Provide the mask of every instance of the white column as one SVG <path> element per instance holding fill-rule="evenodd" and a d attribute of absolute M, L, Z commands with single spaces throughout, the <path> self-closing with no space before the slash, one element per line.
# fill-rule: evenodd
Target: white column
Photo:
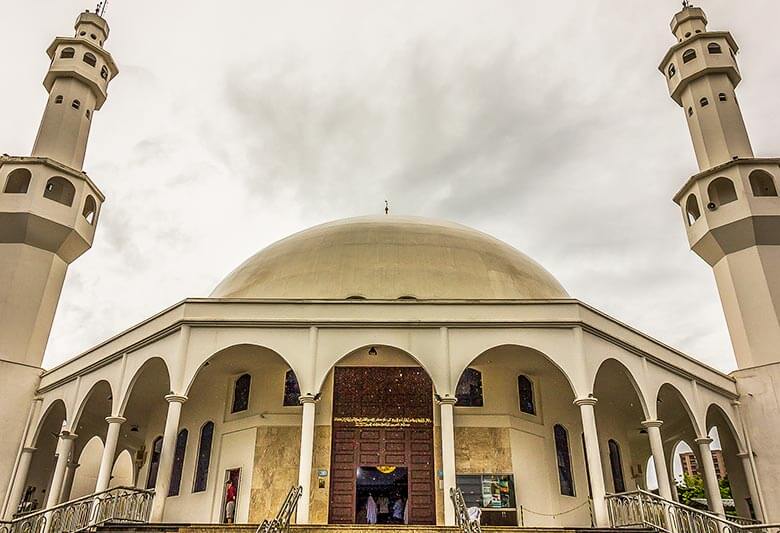
<path fill-rule="evenodd" d="M 53 507 L 59 503 L 59 497 L 62 489 L 67 466 L 73 445 L 73 441 L 77 438 L 77 435 L 64 431 L 60 434 L 57 446 L 57 459 L 46 503 L 46 508 Z"/>
<path fill-rule="evenodd" d="M 22 449 L 19 463 L 13 483 L 6 513 L 5 520 L 11 520 L 18 507 L 21 502 L 26 486 L 26 482 L 35 448 L 26 447 Z"/>
<path fill-rule="evenodd" d="M 647 430 L 648 438 L 650 442 L 651 449 L 658 485 L 659 495 L 668 500 L 672 500 L 672 491 L 668 469 L 668 465 L 666 464 L 660 427 L 664 423 L 659 420 L 644 420 L 641 425 Z"/>
<path fill-rule="evenodd" d="M 110 481 L 121 425 L 127 420 L 123 417 L 114 417 L 110 416 L 105 419 L 108 424 L 106 439 L 95 488 L 96 493 L 104 491 L 108 488 Z"/>
<path fill-rule="evenodd" d="M 701 458 L 701 463 L 709 507 L 712 512 L 725 517 L 725 512 L 720 492 L 719 484 L 715 469 L 710 446 L 712 440 L 709 436 L 695 439 L 696 444 L 698 445 Z"/>
<path fill-rule="evenodd" d="M 59 499 L 60 503 L 69 501 L 76 472 L 80 464 L 72 460 L 68 462 L 66 469 L 66 473 L 62 488 Z"/>
<path fill-rule="evenodd" d="M 590 475 L 594 518 L 596 527 L 609 527 L 609 521 L 605 498 L 606 493 L 595 416 L 594 407 L 597 402 L 595 397 L 575 399 L 574 404 L 580 407 L 584 438 Z"/>
<path fill-rule="evenodd" d="M 170 394 L 164 397 L 168 404 L 168 409 L 165 426 L 155 489 L 150 516 L 150 523 L 162 523 L 166 499 L 169 491 L 174 457 L 182 405 L 187 400 L 186 396 Z"/>
<path fill-rule="evenodd" d="M 457 402 L 457 398 L 451 397 L 443 397 L 439 399 L 440 409 L 441 438 L 442 454 L 443 485 L 444 493 L 444 512 L 445 526 L 455 526 L 455 509 L 450 494 L 451 489 L 456 488 L 456 470 L 455 453 L 454 430 L 454 406 Z"/>
<path fill-rule="evenodd" d="M 756 516 L 759 521 L 764 521 L 757 488 L 755 483 L 755 479 L 753 475 L 752 464 L 750 459 L 750 455 L 747 451 L 737 454 L 741 461 L 752 506 Z"/>
<path fill-rule="evenodd" d="M 303 406 L 301 426 L 301 439 L 298 483 L 302 490 L 296 513 L 296 523 L 301 524 L 310 524 L 310 508 L 312 465 L 314 448 L 314 440 L 316 405 L 317 397 L 310 394 L 300 396 L 300 402 Z"/>

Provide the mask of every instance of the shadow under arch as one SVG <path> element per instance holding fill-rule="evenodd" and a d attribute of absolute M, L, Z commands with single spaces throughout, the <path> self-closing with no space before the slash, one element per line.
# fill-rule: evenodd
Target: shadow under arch
<path fill-rule="evenodd" d="M 96 410 L 104 413 L 101 419 L 104 424 L 104 418 L 111 415 L 113 403 L 114 392 L 111 385 L 107 380 L 101 379 L 93 384 L 78 406 L 72 419 L 70 425 L 74 432 L 80 435 L 80 429 L 79 425 L 82 421 L 82 417 L 86 412 L 88 417 Z"/>
<path fill-rule="evenodd" d="M 171 383 L 170 372 L 167 364 L 163 358 L 159 356 L 154 356 L 149 358 L 136 370 L 124 391 L 117 411 L 123 417 L 127 411 L 128 404 L 135 393 L 140 381 L 142 388 L 146 379 L 151 379 L 157 383 L 162 383 L 162 377 L 164 377 L 165 388 L 165 393 L 169 392 Z"/>
<path fill-rule="evenodd" d="M 609 383 L 610 389 L 615 390 L 615 384 L 614 377 L 624 378 L 629 385 L 639 403 L 639 407 L 645 420 L 651 416 L 645 396 L 635 377 L 627 366 L 622 362 L 614 358 L 606 358 L 599 366 L 594 376 L 592 387 L 595 397 L 601 401 L 604 393 L 597 390 L 598 386 L 602 383 L 604 379 L 609 379 L 610 374 L 613 378 Z M 607 373 L 607 377 L 603 376 Z"/>
<path fill-rule="evenodd" d="M 38 448 L 39 439 L 48 434 L 54 433 L 58 435 L 62 429 L 63 423 L 67 421 L 67 407 L 65 403 L 62 399 L 57 399 L 50 404 L 39 420 L 38 424 L 31 440 L 33 447 Z"/>
<path fill-rule="evenodd" d="M 530 364 L 530 372 L 538 367 L 538 361 L 543 360 L 550 368 L 554 368 L 565 380 L 572 394 L 572 400 L 578 397 L 578 392 L 573 381 L 570 377 L 560 365 L 545 353 L 532 347 L 513 343 L 506 343 L 493 346 L 486 349 L 472 359 L 455 373 L 453 373 L 453 377 L 458 377 L 451 385 L 452 390 L 455 390 L 460 379 L 468 368 L 479 365 L 479 360 L 485 360 L 489 365 L 491 354 L 498 354 L 504 363 L 514 360 L 519 368 L 526 368 Z"/>
<path fill-rule="evenodd" d="M 404 348 L 388 343 L 379 343 L 375 344 L 363 344 L 352 349 L 345 353 L 332 363 L 328 369 L 322 375 L 317 378 L 315 395 L 321 393 L 328 378 L 338 366 L 416 366 L 422 368 L 431 380 L 434 393 L 437 393 L 434 375 L 427 366 L 416 356 Z M 415 364 L 410 365 L 410 361 Z"/>
<path fill-rule="evenodd" d="M 658 389 L 656 396 L 658 419 L 664 422 L 661 427 L 663 435 L 665 429 L 668 431 L 674 427 L 682 429 L 689 429 L 692 435 L 688 440 L 693 441 L 697 438 L 706 436 L 701 434 L 701 426 L 690 404 L 681 391 L 675 386 L 668 382 L 664 382 Z M 680 417 L 680 413 L 684 413 L 684 416 Z"/>
<path fill-rule="evenodd" d="M 717 432 L 723 463 L 720 468 L 725 468 L 725 475 L 721 469 L 718 473 L 725 476 L 729 483 L 736 511 L 739 516 L 750 518 L 756 518 L 755 511 L 760 503 L 752 501 L 748 486 L 747 476 L 752 475 L 750 469 L 745 469 L 741 458 L 745 450 L 735 426 L 725 410 L 719 404 L 713 403 L 708 406 L 706 413 L 706 426 L 708 430 L 708 434 L 712 434 L 714 428 Z"/>

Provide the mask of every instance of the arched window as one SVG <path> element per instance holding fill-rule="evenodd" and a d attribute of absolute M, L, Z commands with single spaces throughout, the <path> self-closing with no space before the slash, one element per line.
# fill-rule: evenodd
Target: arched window
<path fill-rule="evenodd" d="M 247 374 L 243 374 L 235 381 L 233 399 L 231 413 L 235 413 L 247 410 L 248 408 L 251 384 L 251 375 Z"/>
<path fill-rule="evenodd" d="M 65 59 L 69 59 L 74 57 L 75 55 L 75 49 L 71 47 L 67 47 L 63 49 L 62 50 L 60 54 L 60 58 Z"/>
<path fill-rule="evenodd" d="M 97 59 L 96 58 L 92 53 L 88 52 L 84 54 L 83 59 L 84 62 L 93 67 L 95 67 L 97 63 Z"/>
<path fill-rule="evenodd" d="M 719 101 L 724 102 L 728 101 L 727 100 L 727 95 L 724 93 L 720 93 L 719 96 Z"/>
<path fill-rule="evenodd" d="M 55 98 L 55 104 L 62 104 L 63 102 L 63 96 L 61 95 L 57 95 Z"/>
<path fill-rule="evenodd" d="M 300 405 L 300 387 L 294 371 L 290 369 L 285 373 L 285 381 L 283 405 L 286 406 L 296 406 Z"/>
<path fill-rule="evenodd" d="M 101 68 L 101 73 L 100 71 L 101 78 L 105 80 L 106 79 L 108 78 L 109 72 L 105 65 L 102 67 Z"/>
<path fill-rule="evenodd" d="M 554 427 L 554 437 L 558 470 L 560 489 L 561 495 L 571 496 L 575 496 L 575 491 L 571 465 L 571 457 L 569 443 L 568 433 L 565 427 L 557 423 Z"/>
<path fill-rule="evenodd" d="M 201 427 L 195 477 L 193 487 L 193 493 L 205 491 L 207 487 L 208 476 L 209 470 L 214 430 L 214 422 L 208 421 Z"/>
<path fill-rule="evenodd" d="M 712 54 L 721 54 L 722 52 L 722 47 L 717 43 L 713 42 L 708 44 L 707 48 L 709 53 Z"/>
<path fill-rule="evenodd" d="M 457 385 L 456 390 L 457 405 L 467 407 L 481 407 L 484 405 L 483 396 L 482 375 L 480 371 L 468 367 L 461 376 Z"/>
<path fill-rule="evenodd" d="M 154 489 L 159 469 L 159 465 L 162 448 L 163 438 L 164 437 L 160 436 L 153 441 L 146 486 L 146 489 Z"/>
<path fill-rule="evenodd" d="M 696 59 L 697 55 L 695 50 L 693 49 L 689 49 L 684 52 L 682 57 L 684 63 L 688 63 L 693 60 Z"/>
<path fill-rule="evenodd" d="M 71 206 L 73 202 L 75 194 L 75 188 L 69 180 L 61 177 L 52 177 L 47 182 L 44 193 L 44 197 L 67 206 Z"/>
<path fill-rule="evenodd" d="M 708 196 L 710 201 L 717 207 L 724 205 L 737 200 L 737 196 L 733 182 L 729 179 L 725 177 L 719 177 L 711 182 L 708 187 Z"/>
<path fill-rule="evenodd" d="M 708 98 L 704 97 L 700 99 L 700 103 L 701 107 L 705 107 L 709 105 L 709 101 Z"/>
<path fill-rule="evenodd" d="M 87 119 L 90 119 L 91 117 L 91 112 L 88 108 L 88 110 L 86 110 L 86 115 Z"/>
<path fill-rule="evenodd" d="M 687 199 L 686 203 L 686 207 L 687 221 L 689 226 L 693 224 L 697 220 L 700 218 L 701 214 L 697 198 L 694 194 L 690 194 Z"/>
<path fill-rule="evenodd" d="M 668 68 L 668 74 L 669 78 L 672 78 L 676 73 L 676 68 L 674 64 L 670 64 Z"/>
<path fill-rule="evenodd" d="M 753 195 L 757 197 L 774 197 L 778 196 L 777 190 L 773 178 L 771 174 L 762 170 L 755 170 L 750 174 L 749 178 Z"/>
<path fill-rule="evenodd" d="M 82 215 L 87 221 L 90 225 L 93 224 L 97 208 L 95 199 L 90 195 L 88 195 L 85 201 L 83 210 L 82 211 Z"/>
<path fill-rule="evenodd" d="M 614 440 L 610 439 L 608 442 L 610 464 L 613 482 L 613 485 L 615 493 L 622 493 L 626 491 L 620 452 L 618 443 Z"/>
<path fill-rule="evenodd" d="M 5 193 L 24 194 L 28 192 L 30 182 L 32 175 L 28 169 L 23 168 L 19 168 L 10 172 L 8 176 L 4 190 Z"/>
<path fill-rule="evenodd" d="M 80 107 L 80 101 L 76 99 L 72 101 L 72 107 L 75 109 L 79 109 Z"/>
<path fill-rule="evenodd" d="M 172 469 L 168 496 L 175 496 L 179 494 L 187 443 L 188 437 L 188 429 L 182 429 L 177 436 L 174 458 Z"/>
<path fill-rule="evenodd" d="M 520 407 L 520 411 L 527 414 L 536 415 L 536 411 L 533 384 L 532 382 L 526 375 L 520 375 L 518 378 L 518 386 Z"/>
<path fill-rule="evenodd" d="M 694 115 L 693 114 L 694 112 L 693 107 L 689 107 L 688 110 L 688 115 L 689 117 Z"/>

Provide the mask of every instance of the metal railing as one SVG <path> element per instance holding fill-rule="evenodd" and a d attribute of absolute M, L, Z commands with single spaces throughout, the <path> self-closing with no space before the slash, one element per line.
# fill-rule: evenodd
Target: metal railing
<path fill-rule="evenodd" d="M 26 514 L 8 522 L 0 522 L 0 533 L 73 533 L 86 530 L 92 527 L 109 522 L 136 523 L 148 522 L 153 494 L 153 490 L 143 490 L 130 487 L 115 487 L 99 493 L 92 494 L 60 504 L 56 506 Z"/>
<path fill-rule="evenodd" d="M 299 486 L 291 488 L 275 518 L 271 520 L 264 520 L 255 533 L 288 533 L 290 529 L 290 525 L 291 519 L 297 508 L 298 503 L 303 491 L 302 487 Z"/>
<path fill-rule="evenodd" d="M 481 533 L 481 527 L 478 520 L 471 520 L 461 490 L 457 488 L 450 488 L 450 496 L 452 500 L 455 511 L 455 515 L 456 523 L 461 533 Z"/>
<path fill-rule="evenodd" d="M 759 524 L 749 519 L 732 517 L 726 518 L 680 504 L 643 490 L 607 495 L 606 500 L 611 526 L 617 528 L 651 528 L 664 533 L 780 533 L 780 524 Z"/>

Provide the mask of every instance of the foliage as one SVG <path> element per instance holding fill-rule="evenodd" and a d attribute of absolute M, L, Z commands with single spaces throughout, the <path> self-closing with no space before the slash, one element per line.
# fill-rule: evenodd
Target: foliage
<path fill-rule="evenodd" d="M 677 483 L 677 490 L 680 502 L 691 507 L 694 498 L 702 498 L 706 499 L 706 492 L 704 482 L 700 475 L 695 475 L 691 476 L 683 473 L 683 481 Z M 730 484 L 727 477 L 719 481 L 721 497 L 725 499 L 732 499 L 732 494 Z"/>

